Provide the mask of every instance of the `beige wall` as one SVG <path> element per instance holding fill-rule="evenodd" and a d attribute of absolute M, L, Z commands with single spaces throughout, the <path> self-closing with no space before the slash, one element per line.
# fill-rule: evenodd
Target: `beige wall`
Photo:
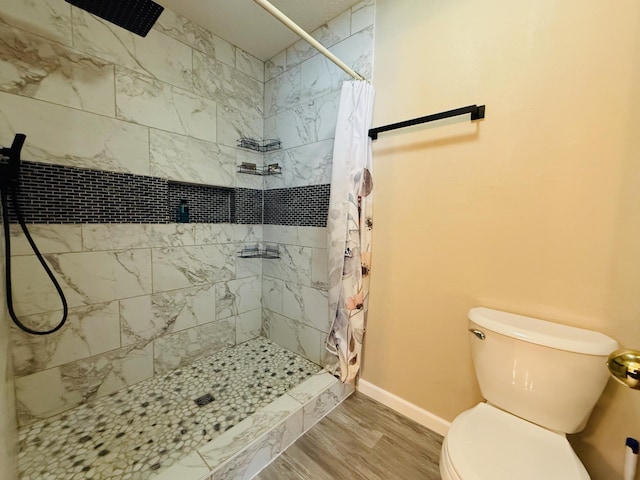
<path fill-rule="evenodd" d="M 602 331 L 630 347 L 640 348 L 640 127 L 640 3 L 636 0 L 621 0 L 613 3 L 594 0 L 483 1 L 377 0 L 374 82 L 377 90 L 374 124 L 379 125 L 475 103 L 487 105 L 487 118 L 478 124 L 451 121 L 433 128 L 424 126 L 381 135 L 374 146 L 375 190 L 374 258 L 369 322 L 362 378 L 448 420 L 481 399 L 470 361 L 465 314 L 471 306 L 488 306 Z M 640 394 L 610 382 L 586 430 L 571 440 L 595 480 L 609 480 L 620 474 L 626 436 L 640 436 Z"/>

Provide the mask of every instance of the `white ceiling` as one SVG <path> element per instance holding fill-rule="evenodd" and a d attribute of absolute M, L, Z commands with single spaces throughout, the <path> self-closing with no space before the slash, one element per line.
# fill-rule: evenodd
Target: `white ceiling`
<path fill-rule="evenodd" d="M 298 40 L 297 36 L 252 0 L 156 0 L 162 5 L 186 17 L 224 39 L 264 61 L 270 58 Z M 342 13 L 362 0 L 271 0 L 272 4 L 308 32 L 312 31 Z"/>

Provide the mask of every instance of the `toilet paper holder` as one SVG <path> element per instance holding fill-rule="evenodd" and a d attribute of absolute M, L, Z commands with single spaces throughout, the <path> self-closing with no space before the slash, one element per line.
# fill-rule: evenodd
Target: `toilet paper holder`
<path fill-rule="evenodd" d="M 611 374 L 617 381 L 630 388 L 640 390 L 640 351 L 634 350 L 616 350 L 608 357 L 607 366 Z"/>

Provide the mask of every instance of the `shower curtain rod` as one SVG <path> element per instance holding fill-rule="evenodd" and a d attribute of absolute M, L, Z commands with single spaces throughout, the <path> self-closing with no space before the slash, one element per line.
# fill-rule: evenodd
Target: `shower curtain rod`
<path fill-rule="evenodd" d="M 352 69 L 343 62 L 309 34 L 278 9 L 266 0 L 253 0 L 262 7 L 269 13 L 281 22 L 308 43 L 331 61 L 348 74 L 357 80 L 366 80 L 363 76 Z"/>

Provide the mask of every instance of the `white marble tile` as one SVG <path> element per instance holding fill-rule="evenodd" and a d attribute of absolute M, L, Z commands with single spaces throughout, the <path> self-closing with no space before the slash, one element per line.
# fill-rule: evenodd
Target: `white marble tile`
<path fill-rule="evenodd" d="M 149 174 L 148 128 L 114 119 L 11 94 L 0 92 L 0 137 L 4 139 L 12 139 L 15 132 L 27 132 L 28 136 L 22 154 L 23 158 L 47 163 L 145 175 Z"/>
<path fill-rule="evenodd" d="M 193 59 L 194 87 L 196 92 L 219 103 L 224 104 L 241 111 L 252 115 L 261 116 L 263 112 L 263 102 L 264 84 L 257 80 L 219 61 L 213 59 L 194 50 Z"/>
<path fill-rule="evenodd" d="M 225 244 L 233 244 L 235 241 L 234 229 L 235 225 L 224 223 L 220 223 L 216 224 L 195 224 L 195 241 L 196 245 Z"/>
<path fill-rule="evenodd" d="M 272 278 L 267 276 L 263 276 L 262 287 L 262 299 L 263 307 L 276 313 L 283 314 L 283 280 Z"/>
<path fill-rule="evenodd" d="M 204 461 L 197 452 L 193 452 L 175 463 L 172 466 L 160 473 L 151 477 L 152 480 L 196 480 L 200 479 L 208 474 L 210 470 Z"/>
<path fill-rule="evenodd" d="M 263 138 L 263 120 L 261 115 L 248 113 L 235 107 L 223 103 L 218 104 L 217 125 L 217 143 L 236 148 L 239 138 L 244 137 L 259 139 Z"/>
<path fill-rule="evenodd" d="M 314 99 L 314 103 L 316 114 L 315 129 L 318 141 L 326 140 L 330 139 L 332 142 L 334 138 L 337 122 L 341 90 L 337 90 L 325 95 Z"/>
<path fill-rule="evenodd" d="M 82 239 L 84 251 L 96 251 L 154 247 L 194 245 L 194 226 L 187 224 L 82 224 Z"/>
<path fill-rule="evenodd" d="M 269 242 L 282 244 L 302 246 L 318 248 L 326 248 L 326 240 L 327 238 L 326 227 L 287 226 L 281 225 L 263 225 L 263 238 L 264 242 Z"/>
<path fill-rule="evenodd" d="M 298 411 L 279 423 L 276 427 L 261 436 L 244 450 L 228 460 L 214 471 L 211 476 L 211 480 L 248 480 L 252 478 L 261 470 L 299 437 L 302 433 L 302 414 Z"/>
<path fill-rule="evenodd" d="M 333 158 L 333 140 L 330 139 L 293 148 L 278 152 L 277 159 L 273 160 L 282 166 L 283 174 L 264 177 L 266 189 L 286 188 L 302 186 L 330 184 Z"/>
<path fill-rule="evenodd" d="M 292 351 L 317 364 L 320 364 L 321 356 L 321 345 L 324 340 L 325 334 L 319 331 L 301 323 L 268 310 L 263 309 L 263 330 L 269 339 L 278 344 Z"/>
<path fill-rule="evenodd" d="M 162 81 L 192 91 L 192 49 L 186 45 L 154 29 L 150 30 L 146 37 L 141 37 L 78 8 L 73 8 L 73 40 L 75 48 L 123 67 L 155 78 Z"/>
<path fill-rule="evenodd" d="M 114 76 L 114 66 L 97 58 L 82 54 L 75 50 L 55 42 L 48 41 L 19 29 L 0 24 L 0 90 L 113 117 L 115 116 L 115 100 L 113 88 Z"/>
<path fill-rule="evenodd" d="M 109 394 L 149 378 L 153 375 L 153 352 L 152 345 L 143 346 L 130 346 L 93 357 L 83 359 L 57 367 L 16 379 L 16 396 L 18 404 L 18 416 L 21 424 L 29 423 L 35 420 L 48 417 L 86 402 Z"/>
<path fill-rule="evenodd" d="M 74 407 L 83 402 L 83 396 L 81 391 L 65 384 L 61 369 L 57 367 L 39 372 L 35 374 L 15 379 L 18 422 L 23 425 L 45 418 Z"/>
<path fill-rule="evenodd" d="M 263 259 L 263 273 L 268 276 L 299 284 L 311 286 L 311 261 L 312 249 L 308 247 L 303 247 L 291 245 L 280 245 L 280 259 Z"/>
<path fill-rule="evenodd" d="M 70 307 L 99 303 L 151 293 L 151 252 L 147 249 L 105 252 L 82 252 L 45 255 L 47 260 L 58 280 Z M 13 259 L 14 301 L 16 312 L 20 315 L 42 313 L 61 309 L 59 297 L 35 256 L 20 256 Z"/>
<path fill-rule="evenodd" d="M 0 323 L 0 372 L 4 372 L 0 376 L 0 408 L 3 414 L 0 418 L 0 478 L 15 478 L 16 466 L 18 455 L 18 435 L 15 405 L 15 396 L 14 377 L 11 372 L 11 358 L 10 347 L 9 322 L 5 320 Z M 0 291 L 5 291 L 4 276 L 0 274 Z M 0 259 L 0 268 L 5 269 L 4 259 Z"/>
<path fill-rule="evenodd" d="M 315 128 L 316 115 L 315 106 L 311 101 L 282 111 L 277 114 L 265 118 L 264 123 L 264 135 L 268 138 L 279 138 L 287 148 L 291 148 L 311 143 L 317 141 L 317 136 Z"/>
<path fill-rule="evenodd" d="M 312 255 L 312 274 L 311 276 L 312 286 L 317 289 L 324 290 L 328 290 L 328 264 L 327 249 L 323 248 L 314 248 Z"/>
<path fill-rule="evenodd" d="M 155 29 L 192 47 L 202 52 L 215 59 L 223 62 L 231 66 L 235 66 L 235 52 L 236 48 L 228 42 L 215 35 L 211 32 L 182 16 L 166 8 L 154 26 Z"/>
<path fill-rule="evenodd" d="M 147 224 L 144 225 L 147 236 L 149 240 L 149 245 L 153 247 L 163 247 L 180 246 L 195 245 L 195 224 Z"/>
<path fill-rule="evenodd" d="M 236 48 L 236 68 L 240 71 L 252 77 L 261 82 L 264 82 L 264 62 L 263 62 L 250 54 L 239 48 Z"/>
<path fill-rule="evenodd" d="M 235 250 L 232 245 L 203 245 L 199 246 L 189 246 L 153 249 L 153 286 L 154 292 L 168 291 L 192 286 L 212 284 L 216 282 L 230 280 L 235 277 L 236 265 Z"/>
<path fill-rule="evenodd" d="M 304 430 L 305 432 L 323 418 L 334 408 L 338 405 L 354 391 L 353 384 L 344 384 L 338 381 L 315 397 L 306 402 L 303 408 L 304 416 Z"/>
<path fill-rule="evenodd" d="M 240 242 L 253 243 L 262 241 L 263 231 L 263 225 L 237 224 L 232 225 L 233 229 L 234 235 L 236 242 Z"/>
<path fill-rule="evenodd" d="M 77 360 L 120 348 L 120 332 L 118 312 L 118 302 L 111 302 L 69 309 L 67 320 L 62 329 L 48 337 L 29 335 L 13 327 L 11 332 L 14 375 L 23 376 Z M 21 318 L 24 324 L 38 330 L 46 330 L 54 327 L 62 317 L 62 311 L 55 311 Z"/>
<path fill-rule="evenodd" d="M 348 38 L 332 47 L 331 51 L 342 60 L 367 79 L 371 79 L 373 74 L 374 34 L 374 27 L 372 25 L 354 33 Z M 346 79 L 352 79 L 347 76 Z"/>
<path fill-rule="evenodd" d="M 342 82 L 350 77 L 326 58 L 320 55 L 316 55 L 301 64 L 301 83 L 302 91 L 309 99 L 340 89 Z M 339 58 L 357 72 L 369 79 L 372 73 L 373 49 L 373 27 L 367 27 L 329 49 Z"/>
<path fill-rule="evenodd" d="M 216 295 L 215 311 L 216 319 L 219 319 L 236 315 L 242 313 L 261 308 L 261 276 L 254 276 L 215 284 L 215 297 Z"/>
<path fill-rule="evenodd" d="M 42 254 L 55 253 L 77 252 L 82 250 L 82 239 L 81 226 L 76 224 L 28 224 L 27 226 L 30 233 L 38 248 Z M 31 255 L 33 252 L 20 226 L 16 224 L 10 225 L 11 245 L 11 250 L 12 256 L 25 255 Z"/>
<path fill-rule="evenodd" d="M 228 187 L 233 187 L 235 183 L 236 171 L 236 154 L 235 149 L 214 143 L 154 129 L 150 129 L 150 171 L 151 175 L 172 180 L 201 184 Z"/>
<path fill-rule="evenodd" d="M 236 330 L 235 325 L 235 318 L 231 317 L 160 337 L 154 340 L 154 366 L 156 374 L 162 374 L 188 364 L 203 356 L 235 345 Z"/>
<path fill-rule="evenodd" d="M 286 64 L 287 60 L 286 55 L 286 50 L 283 50 L 265 62 L 265 81 L 271 80 L 273 78 L 283 73 L 287 68 Z"/>
<path fill-rule="evenodd" d="M 236 318 L 236 343 L 239 344 L 255 338 L 261 336 L 262 311 L 260 307 L 258 309 L 239 314 Z"/>
<path fill-rule="evenodd" d="M 262 259 L 258 258 L 236 258 L 236 277 L 239 278 L 251 277 L 253 276 L 262 275 L 263 269 L 263 263 Z M 245 243 L 236 245 L 236 251 L 240 251 Z"/>
<path fill-rule="evenodd" d="M 136 74 L 131 71 L 116 67 L 116 113 L 118 118 L 172 132 L 187 135 L 204 140 L 215 142 L 216 138 L 216 103 L 211 100 L 159 81 L 149 76 Z"/>
<path fill-rule="evenodd" d="M 266 118 L 264 127 L 265 137 L 274 138 L 280 138 L 287 149 L 309 144 L 323 140 L 333 139 L 335 132 L 340 91 L 336 90 L 304 102 L 282 111 L 275 115 Z"/>
<path fill-rule="evenodd" d="M 351 33 L 353 34 L 361 30 L 374 25 L 375 17 L 375 0 L 364 0 L 352 7 L 351 26 Z"/>
<path fill-rule="evenodd" d="M 319 395 L 339 382 L 337 378 L 323 370 L 307 379 L 302 383 L 292 388 L 287 394 L 299 402 L 305 404 L 315 398 Z"/>
<path fill-rule="evenodd" d="M 213 286 L 203 286 L 158 293 L 120 301 L 120 316 L 122 340 L 122 345 L 128 345 L 157 338 L 162 335 L 168 334 L 210 322 L 215 321 L 215 292 Z"/>
<path fill-rule="evenodd" d="M 6 22 L 24 29 L 37 32 L 41 36 L 68 45 L 72 43 L 71 5 L 57 0 L 0 0 L 0 17 Z"/>
<path fill-rule="evenodd" d="M 260 437 L 289 417 L 301 411 L 302 404 L 287 395 L 283 395 L 264 407 L 259 409 L 252 415 L 221 435 L 215 438 L 205 446 L 199 449 L 199 453 L 209 466 L 214 469 L 230 458 L 249 446 Z"/>
<path fill-rule="evenodd" d="M 351 30 L 351 10 L 347 10 L 342 14 L 336 17 L 312 32 L 311 36 L 317 40 L 324 46 L 328 48 L 341 41 L 349 37 Z M 306 42 L 301 40 L 286 49 L 287 68 L 289 68 L 317 54 L 317 51 Z"/>
<path fill-rule="evenodd" d="M 329 321 L 327 292 L 304 286 L 292 283 L 285 282 L 283 292 L 283 315 L 296 320 L 323 332 L 328 333 L 330 326 Z"/>
<path fill-rule="evenodd" d="M 265 115 L 270 116 L 299 103 L 301 98 L 301 74 L 300 67 L 294 67 L 270 80 L 265 83 L 264 97 Z"/>

